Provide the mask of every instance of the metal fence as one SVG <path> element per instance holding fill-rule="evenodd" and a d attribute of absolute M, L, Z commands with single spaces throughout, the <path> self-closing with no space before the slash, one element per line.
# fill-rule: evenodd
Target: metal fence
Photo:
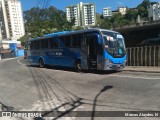
<path fill-rule="evenodd" d="M 128 57 L 127 60 L 127 66 L 160 66 L 160 46 L 147 46 L 143 47 L 139 47 L 127 48 Z"/>

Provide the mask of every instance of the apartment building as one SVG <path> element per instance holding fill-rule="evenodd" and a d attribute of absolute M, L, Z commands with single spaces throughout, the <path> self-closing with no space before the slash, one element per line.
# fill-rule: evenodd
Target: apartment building
<path fill-rule="evenodd" d="M 112 15 L 116 14 L 121 13 L 121 15 L 125 15 L 127 12 L 128 8 L 126 7 L 119 7 L 118 10 L 116 10 L 112 11 Z"/>
<path fill-rule="evenodd" d="M 156 2 L 158 3 L 152 5 L 149 7 L 148 8 L 148 16 L 150 20 L 155 21 L 160 20 L 160 2 Z"/>
<path fill-rule="evenodd" d="M 119 7 L 118 10 L 120 14 L 121 12 L 121 15 L 125 15 L 127 11 L 127 7 Z"/>
<path fill-rule="evenodd" d="M 21 36 L 25 35 L 24 25 L 22 13 L 21 1 L 19 0 L 0 0 L 0 40 L 5 39 L 12 40 L 16 40 L 20 38 Z"/>
<path fill-rule="evenodd" d="M 80 2 L 80 3 L 76 5 L 68 6 L 66 8 L 66 17 L 68 21 L 71 21 L 73 18 L 75 21 L 75 26 L 94 26 L 96 23 L 96 9 L 95 4 L 91 3 L 86 3 Z"/>
<path fill-rule="evenodd" d="M 75 20 L 74 26 L 75 25 L 76 26 L 80 26 L 80 14 L 78 5 L 72 5 L 74 6 L 70 6 L 66 7 L 66 13 L 67 19 L 68 21 Z"/>
<path fill-rule="evenodd" d="M 112 11 L 110 7 L 105 7 L 107 8 L 103 8 L 103 17 L 106 18 L 110 18 L 112 15 Z"/>

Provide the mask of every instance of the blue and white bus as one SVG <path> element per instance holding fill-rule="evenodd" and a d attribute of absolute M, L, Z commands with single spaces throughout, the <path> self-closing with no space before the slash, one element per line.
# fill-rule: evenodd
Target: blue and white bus
<path fill-rule="evenodd" d="M 77 69 L 75 70 L 87 69 L 87 70 L 91 69 L 104 70 L 120 70 L 124 68 L 126 63 L 126 50 L 123 36 L 119 33 L 117 32 L 104 29 L 99 29 L 93 28 L 95 29 L 88 29 L 76 31 L 66 31 L 45 35 L 44 37 L 36 38 L 31 39 L 26 42 L 26 46 L 27 58 L 29 62 L 33 65 L 38 65 L 41 67 L 45 67 L 45 65 L 56 66 L 60 66 L 73 67 Z"/>

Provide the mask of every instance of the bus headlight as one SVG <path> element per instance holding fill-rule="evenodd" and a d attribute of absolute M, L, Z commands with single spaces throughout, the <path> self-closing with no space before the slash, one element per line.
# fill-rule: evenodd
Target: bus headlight
<path fill-rule="evenodd" d="M 113 63 L 111 60 L 107 59 L 106 58 L 106 62 L 109 63 Z"/>

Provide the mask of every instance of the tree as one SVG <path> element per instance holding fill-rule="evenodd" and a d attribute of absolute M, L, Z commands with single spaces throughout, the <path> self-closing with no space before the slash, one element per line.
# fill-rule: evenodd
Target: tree
<path fill-rule="evenodd" d="M 142 17 L 148 17 L 148 10 L 147 9 L 150 5 L 150 1 L 148 0 L 143 0 L 143 2 L 137 6 L 138 12 L 138 14 Z"/>
<path fill-rule="evenodd" d="M 120 14 L 122 13 L 116 13 L 118 14 L 114 14 L 111 18 L 110 21 L 113 27 L 116 26 L 120 26 L 120 27 L 129 23 L 129 21 L 128 20 L 124 18 L 125 17 Z"/>
<path fill-rule="evenodd" d="M 125 19 L 129 21 L 136 20 L 137 18 L 138 12 L 133 10 L 128 10 L 124 17 Z"/>
<path fill-rule="evenodd" d="M 29 36 L 25 35 L 23 36 L 17 40 L 20 41 L 22 46 L 24 46 L 26 41 L 29 39 Z"/>
<path fill-rule="evenodd" d="M 109 19 L 107 18 L 106 18 L 102 20 L 101 21 L 99 25 L 100 28 L 105 29 L 110 29 L 111 28 L 111 24 Z"/>
<path fill-rule="evenodd" d="M 55 31 L 70 30 L 71 30 L 73 25 L 74 25 L 74 19 L 69 22 L 66 19 L 66 15 L 64 11 L 60 10 L 59 10 L 53 6 L 49 6 L 51 7 L 43 9 L 37 8 L 31 8 L 30 10 L 24 11 L 24 18 L 27 22 L 26 24 L 27 28 L 27 32 L 32 34 L 31 37 L 35 37 L 42 36 L 45 34 L 47 34 L 51 33 Z"/>

